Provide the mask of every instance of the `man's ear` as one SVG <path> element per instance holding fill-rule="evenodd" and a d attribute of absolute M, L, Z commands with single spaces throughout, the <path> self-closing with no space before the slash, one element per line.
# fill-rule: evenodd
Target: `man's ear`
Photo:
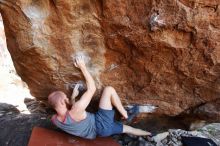
<path fill-rule="evenodd" d="M 65 100 L 65 103 L 70 104 L 69 99 L 67 98 L 63 99 Z"/>
<path fill-rule="evenodd" d="M 65 105 L 66 104 L 65 99 L 62 99 L 61 101 L 61 105 Z"/>
<path fill-rule="evenodd" d="M 70 106 L 69 101 L 69 99 L 67 98 L 63 99 L 62 98 L 61 103 L 62 105 L 67 106 L 67 108 Z"/>
<path fill-rule="evenodd" d="M 69 109 L 71 109 L 72 105 L 70 102 L 71 101 L 67 98 L 65 99 L 66 107 Z"/>

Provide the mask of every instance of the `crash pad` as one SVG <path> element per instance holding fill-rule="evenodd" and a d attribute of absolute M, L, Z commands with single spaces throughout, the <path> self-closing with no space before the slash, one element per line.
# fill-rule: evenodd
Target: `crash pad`
<path fill-rule="evenodd" d="M 48 129 L 39 127 L 34 127 L 29 141 L 28 146 L 119 146 L 119 144 L 110 137 L 104 137 L 106 138 L 100 137 L 95 138 L 97 139 L 91 140 L 85 139 L 70 135 L 66 133 Z"/>

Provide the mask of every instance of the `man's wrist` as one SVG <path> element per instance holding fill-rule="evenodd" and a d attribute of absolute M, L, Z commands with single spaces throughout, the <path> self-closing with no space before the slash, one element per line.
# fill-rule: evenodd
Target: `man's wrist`
<path fill-rule="evenodd" d="M 81 70 L 85 70 L 86 68 L 86 66 L 81 66 L 80 68 Z"/>

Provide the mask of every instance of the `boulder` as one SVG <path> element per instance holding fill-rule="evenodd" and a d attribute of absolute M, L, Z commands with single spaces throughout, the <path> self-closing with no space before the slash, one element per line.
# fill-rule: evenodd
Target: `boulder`
<path fill-rule="evenodd" d="M 87 59 L 87 66 L 92 75 L 95 79 L 99 92 L 105 85 L 110 85 L 116 88 L 124 104 L 130 104 L 134 103 L 143 104 L 150 104 L 158 106 L 157 113 L 175 116 L 187 110 L 218 99 L 220 94 L 220 9 L 218 1 L 193 0 L 190 1 L 182 0 L 175 1 L 171 0 L 137 0 L 58 0 L 0 0 L 0 9 L 3 19 L 7 41 L 7 46 L 12 57 L 17 72 L 28 85 L 33 96 L 40 100 L 46 100 L 49 93 L 55 90 L 62 90 L 69 95 L 71 92 L 70 84 L 84 80 L 80 71 L 74 67 L 72 60 L 76 54 L 83 54 Z"/>

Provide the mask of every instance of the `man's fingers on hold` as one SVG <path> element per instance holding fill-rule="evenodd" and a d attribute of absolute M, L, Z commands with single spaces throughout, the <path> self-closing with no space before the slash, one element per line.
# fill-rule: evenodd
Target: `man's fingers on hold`
<path fill-rule="evenodd" d="M 76 59 L 78 62 L 80 58 L 80 56 L 77 56 Z"/>
<path fill-rule="evenodd" d="M 78 67 L 77 63 L 75 61 L 74 63 L 75 67 Z"/>
<path fill-rule="evenodd" d="M 83 61 L 83 57 L 84 56 L 80 55 L 80 61 Z"/>
<path fill-rule="evenodd" d="M 77 83 L 74 88 L 74 90 L 78 90 L 79 86 Z"/>
<path fill-rule="evenodd" d="M 79 84 L 75 84 L 77 85 L 74 87 L 78 89 L 79 88 Z"/>

